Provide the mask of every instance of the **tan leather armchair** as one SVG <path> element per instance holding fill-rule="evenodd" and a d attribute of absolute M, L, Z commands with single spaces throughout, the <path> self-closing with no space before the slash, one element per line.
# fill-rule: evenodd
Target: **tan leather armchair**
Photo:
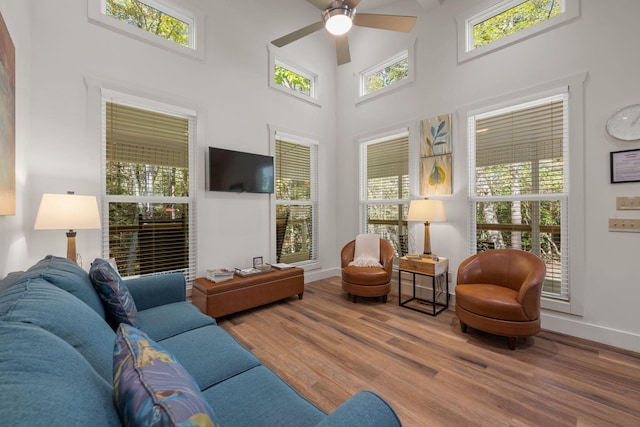
<path fill-rule="evenodd" d="M 386 240 L 380 239 L 380 263 L 383 267 L 359 267 L 347 265 L 354 259 L 355 249 L 355 239 L 345 245 L 341 252 L 342 280 L 342 287 L 344 291 L 351 295 L 355 304 L 358 296 L 365 297 L 381 297 L 384 304 L 387 300 L 387 296 L 391 289 L 391 284 L 393 261 L 395 253 L 392 245 Z"/>
<path fill-rule="evenodd" d="M 518 337 L 531 336 L 540 332 L 540 305 L 541 293 L 547 267 L 540 258 L 530 253 L 514 249 L 495 249 L 473 255 L 459 265 L 455 290 L 456 312 L 463 333 L 467 333 L 467 326 L 490 333 L 508 337 L 509 349 L 515 349 Z"/>

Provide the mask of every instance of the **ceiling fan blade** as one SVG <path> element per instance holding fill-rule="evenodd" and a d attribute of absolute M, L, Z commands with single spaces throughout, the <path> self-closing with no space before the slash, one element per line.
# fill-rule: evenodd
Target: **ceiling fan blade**
<path fill-rule="evenodd" d="M 333 0 L 306 0 L 310 3 L 317 8 L 323 11 L 329 7 L 333 2 Z"/>
<path fill-rule="evenodd" d="M 351 62 L 349 46 L 347 34 L 339 36 L 333 36 L 334 40 L 335 38 L 336 45 L 337 65 L 342 65 Z"/>
<path fill-rule="evenodd" d="M 412 16 L 386 15 L 378 14 L 369 14 L 363 13 L 361 14 L 356 14 L 353 20 L 353 24 L 358 26 L 404 32 L 409 32 L 413 27 L 418 17 Z"/>
<path fill-rule="evenodd" d="M 315 32 L 325 27 L 322 21 L 316 23 L 312 24 L 291 33 L 279 38 L 272 41 L 271 43 L 278 47 L 284 46 L 299 39 Z"/>

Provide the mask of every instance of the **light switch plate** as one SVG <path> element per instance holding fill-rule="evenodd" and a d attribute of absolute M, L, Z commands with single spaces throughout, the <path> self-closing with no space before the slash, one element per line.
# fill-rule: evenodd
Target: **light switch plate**
<path fill-rule="evenodd" d="M 640 197 L 616 197 L 616 210 L 640 210 Z"/>
<path fill-rule="evenodd" d="M 615 218 L 613 219 L 609 219 L 609 231 L 622 232 L 640 232 L 640 219 L 623 219 Z"/>

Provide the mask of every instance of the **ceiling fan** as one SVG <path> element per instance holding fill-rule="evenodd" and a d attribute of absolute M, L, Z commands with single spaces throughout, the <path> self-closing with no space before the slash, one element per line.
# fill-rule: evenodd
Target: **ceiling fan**
<path fill-rule="evenodd" d="M 415 16 L 405 16 L 361 13 L 356 15 L 356 8 L 362 0 L 306 0 L 322 11 L 322 21 L 314 23 L 270 42 L 277 47 L 281 47 L 313 33 L 323 28 L 336 40 L 337 65 L 342 65 L 351 61 L 347 33 L 353 25 L 372 28 L 404 32 L 410 32 L 417 19 Z"/>

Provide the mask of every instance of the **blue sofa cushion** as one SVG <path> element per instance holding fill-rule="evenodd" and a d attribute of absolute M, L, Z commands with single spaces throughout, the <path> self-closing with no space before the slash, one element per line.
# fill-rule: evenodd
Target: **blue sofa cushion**
<path fill-rule="evenodd" d="M 68 292 L 78 298 L 93 309 L 104 319 L 105 317 L 105 310 L 102 303 L 91 282 L 88 273 L 71 260 L 64 258 L 48 255 L 26 271 L 21 280 L 38 277 L 42 278 L 56 286 Z"/>
<path fill-rule="evenodd" d="M 203 326 L 215 324 L 215 320 L 210 317 L 205 315 L 197 308 L 189 302 L 183 301 L 168 304 L 139 311 L 138 316 L 140 324 L 139 328 L 147 334 L 152 339 L 156 341 L 161 341 L 189 330 L 195 329 Z"/>
<path fill-rule="evenodd" d="M 140 326 L 137 315 L 137 309 L 134 301 L 126 285 L 118 273 L 110 263 L 103 259 L 97 258 L 92 264 L 89 273 L 92 283 L 101 299 L 104 303 L 105 307 L 107 321 L 115 328 L 121 323 L 126 323 L 136 327 Z"/>
<path fill-rule="evenodd" d="M 20 282 L 0 295 L 0 321 L 6 321 L 28 323 L 36 325 L 59 337 L 76 349 L 80 354 L 86 358 L 100 376 L 110 383 L 112 382 L 113 361 L 112 352 L 115 339 L 115 334 L 102 318 L 89 307 L 67 292 L 60 289 L 40 278 L 35 278 Z"/>
<path fill-rule="evenodd" d="M 0 325 L 0 356 L 1 377 L 0 384 L 0 423 L 4 426 L 28 426 L 32 427 L 67 426 L 121 426 L 118 415 L 113 404 L 113 389 L 110 382 L 105 381 L 75 349 L 58 337 L 34 325 L 2 321 Z"/>
<path fill-rule="evenodd" d="M 18 271 L 16 272 L 12 272 L 7 275 L 4 279 L 0 280 L 0 292 L 2 292 L 12 286 L 20 280 L 24 274 L 24 272 L 22 271 Z"/>
<path fill-rule="evenodd" d="M 265 366 L 261 365 L 229 379 L 203 391 L 204 396 L 214 409 L 222 426 L 293 426 L 298 427 L 315 426 L 325 418 L 326 414 L 299 394 L 272 371 Z"/>
<path fill-rule="evenodd" d="M 153 341 L 143 332 L 127 324 L 121 324 L 117 330 L 116 344 L 114 348 L 114 373 L 115 403 L 123 423 L 129 426 L 181 426 L 190 427 L 219 425 L 212 409 L 205 400 L 197 385 L 193 379 L 174 357 L 158 344 Z"/>
<path fill-rule="evenodd" d="M 176 357 L 176 358 L 194 378 L 202 390 L 209 387 L 254 367 L 260 365 L 260 361 L 250 352 L 240 345 L 232 336 L 219 326 L 210 325 L 188 331 L 162 341 L 159 343 Z"/>

